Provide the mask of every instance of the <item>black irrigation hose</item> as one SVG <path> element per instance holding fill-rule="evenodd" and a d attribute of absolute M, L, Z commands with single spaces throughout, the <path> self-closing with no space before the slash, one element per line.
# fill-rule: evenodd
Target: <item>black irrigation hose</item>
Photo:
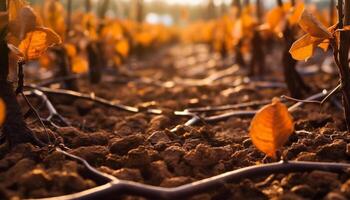
<path fill-rule="evenodd" d="M 73 97 L 87 100 L 96 102 L 102 105 L 103 105 L 115 108 L 129 112 L 136 113 L 141 112 L 139 108 L 124 105 L 115 103 L 94 95 L 95 94 L 85 94 L 78 92 L 70 90 L 60 89 L 53 89 L 45 87 L 41 87 L 33 84 L 29 84 L 31 85 L 26 85 L 27 88 L 34 89 L 41 91 L 47 94 L 65 95 Z M 152 114 L 161 114 L 162 112 L 161 110 L 155 109 L 147 109 L 146 112 Z"/>
<path fill-rule="evenodd" d="M 74 194 L 42 199 L 35 199 L 38 200 L 87 200 L 102 199 L 120 196 L 121 195 L 132 195 L 158 199 L 181 199 L 209 191 L 222 186 L 226 183 L 231 182 L 236 182 L 240 180 L 248 178 L 250 179 L 265 176 L 272 174 L 280 173 L 303 172 L 316 170 L 329 171 L 337 173 L 343 173 L 350 168 L 350 164 L 344 163 L 311 162 L 299 161 L 281 161 L 274 163 L 251 166 L 228 172 L 209 178 L 201 180 L 195 182 L 172 188 L 167 188 L 147 185 L 140 183 L 129 181 L 120 180 L 116 179 L 104 185 L 100 186 Z"/>

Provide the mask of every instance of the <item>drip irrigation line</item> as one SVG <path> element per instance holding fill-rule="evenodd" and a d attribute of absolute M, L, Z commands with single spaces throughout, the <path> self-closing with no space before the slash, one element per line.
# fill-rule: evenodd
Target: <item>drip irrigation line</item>
<path fill-rule="evenodd" d="M 95 96 L 95 94 L 86 94 L 70 90 L 60 89 L 53 89 L 45 87 L 41 87 L 33 84 L 26 85 L 26 87 L 30 89 L 35 89 L 45 93 L 48 94 L 62 95 L 69 96 L 81 99 L 83 99 L 95 102 L 105 106 L 116 108 L 122 110 L 133 113 L 137 113 L 141 112 L 140 109 L 135 107 L 118 104 L 112 101 L 107 100 L 103 98 Z M 157 114 L 157 115 L 162 113 L 162 111 L 157 109 L 147 109 L 146 112 L 152 114 Z"/>
<path fill-rule="evenodd" d="M 45 105 L 47 109 L 49 112 L 49 116 L 43 120 L 45 121 L 55 123 L 52 121 L 56 120 L 60 122 L 63 126 L 69 126 L 71 125 L 64 117 L 60 115 L 56 109 L 48 98 L 42 91 L 38 90 L 34 89 L 36 90 L 26 91 L 25 90 L 24 95 L 27 96 L 36 96 L 42 99 L 42 101 Z M 57 126 L 56 124 L 55 128 Z"/>
<path fill-rule="evenodd" d="M 231 105 L 217 106 L 209 106 L 205 107 L 189 108 L 184 110 L 184 111 L 191 112 L 206 112 L 219 111 L 223 111 L 227 110 L 244 108 L 249 107 L 253 107 L 265 105 L 272 102 L 270 101 L 272 100 L 264 100 L 262 101 L 255 101 L 244 103 L 235 104 Z"/>
<path fill-rule="evenodd" d="M 187 112 L 188 115 L 193 117 L 184 124 L 187 125 L 194 125 L 201 121 L 208 123 L 215 122 L 227 119 L 231 117 L 237 116 L 242 117 L 252 117 L 260 110 L 235 110 L 237 111 L 233 111 L 217 115 L 205 117 L 200 117 L 193 113 L 190 114 L 190 112 L 187 111 L 177 112 L 177 114 L 182 114 L 184 117 Z M 299 107 L 305 104 L 306 102 L 315 100 L 320 99 L 324 97 L 328 94 L 327 90 L 323 90 L 322 92 L 316 94 L 309 97 L 301 102 L 296 103 L 287 109 L 291 112 L 292 112 Z M 175 132 L 179 129 L 176 127 L 172 129 L 171 128 L 171 132 Z"/>
<path fill-rule="evenodd" d="M 91 166 L 83 159 L 77 156 L 72 155 L 60 149 L 56 149 L 60 152 L 76 160 L 85 165 L 91 173 L 96 177 L 93 178 L 99 178 L 103 181 L 111 181 L 103 185 L 97 187 L 73 194 L 49 198 L 35 199 L 36 200 L 86 200 L 101 199 L 115 197 L 115 198 L 121 195 L 127 195 L 140 196 L 158 199 L 167 199 L 171 200 L 187 198 L 191 196 L 207 192 L 216 188 L 221 187 L 226 183 L 233 183 L 243 179 L 249 179 L 267 176 L 272 174 L 298 172 L 307 172 L 315 170 L 328 171 L 338 173 L 343 173 L 350 168 L 350 164 L 344 163 L 315 162 L 299 161 L 282 161 L 274 163 L 258 165 L 246 167 L 194 182 L 173 188 L 158 187 L 130 181 L 120 180 L 100 172 Z"/>
<path fill-rule="evenodd" d="M 112 181 L 119 180 L 113 176 L 103 173 L 99 171 L 95 168 L 90 165 L 86 160 L 78 156 L 76 156 L 63 150 L 62 149 L 57 147 L 55 150 L 63 154 L 68 157 L 77 161 L 81 164 L 82 164 L 86 167 L 88 174 L 89 177 L 93 178 L 93 180 L 100 184 L 103 184 L 108 183 Z"/>

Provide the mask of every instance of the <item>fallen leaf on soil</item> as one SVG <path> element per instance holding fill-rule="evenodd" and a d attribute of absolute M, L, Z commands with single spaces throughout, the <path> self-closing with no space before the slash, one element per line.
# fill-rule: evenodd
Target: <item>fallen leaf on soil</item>
<path fill-rule="evenodd" d="M 276 158 L 276 150 L 282 147 L 294 130 L 293 120 L 286 106 L 280 102 L 279 98 L 274 98 L 271 104 L 265 106 L 256 114 L 251 123 L 250 128 L 250 136 L 254 145 L 261 151 L 271 157 Z"/>
<path fill-rule="evenodd" d="M 2 125 L 5 119 L 6 112 L 5 105 L 4 101 L 1 99 L 0 100 L 0 125 Z"/>

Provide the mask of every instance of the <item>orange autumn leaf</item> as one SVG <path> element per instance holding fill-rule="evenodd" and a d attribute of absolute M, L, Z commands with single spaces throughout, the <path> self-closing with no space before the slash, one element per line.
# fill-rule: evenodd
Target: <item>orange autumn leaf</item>
<path fill-rule="evenodd" d="M 0 100 L 0 126 L 2 125 L 5 120 L 6 112 L 5 102 L 1 99 Z"/>
<path fill-rule="evenodd" d="M 9 10 L 9 19 L 10 21 L 15 20 L 15 19 L 20 11 L 21 9 L 22 8 L 28 5 L 28 3 L 24 0 L 12 0 L 10 1 L 9 2 L 9 6 L 8 4 Z"/>
<path fill-rule="evenodd" d="M 9 26 L 9 30 L 10 34 L 11 34 L 18 39 L 21 40 L 25 37 L 28 32 L 33 31 L 37 26 L 41 26 L 36 15 L 34 11 L 31 7 L 27 6 L 20 8 L 16 13 L 16 15 L 14 19 L 10 19 Z"/>
<path fill-rule="evenodd" d="M 66 29 L 66 25 L 64 16 L 64 8 L 61 2 L 56 0 L 45 0 L 45 2 L 43 8 L 43 13 L 44 23 L 47 27 L 52 29 L 62 37 L 65 35 Z"/>
<path fill-rule="evenodd" d="M 116 46 L 115 47 L 116 51 L 124 57 L 127 57 L 129 53 L 130 48 L 129 45 L 128 41 L 125 39 L 122 40 L 117 42 Z"/>
<path fill-rule="evenodd" d="M 298 23 L 299 19 L 300 19 L 305 7 L 304 3 L 300 3 L 294 7 L 293 10 L 288 18 L 288 20 L 290 25 L 294 25 Z"/>
<path fill-rule="evenodd" d="M 75 56 L 71 58 L 72 72 L 75 73 L 81 74 L 82 73 L 86 73 L 88 70 L 88 62 L 83 58 L 79 56 Z"/>
<path fill-rule="evenodd" d="M 289 51 L 294 59 L 297 60 L 306 60 L 312 56 L 314 51 L 315 45 L 316 43 L 316 46 L 321 43 L 324 39 L 317 38 L 313 37 L 309 34 L 306 34 L 295 42 L 293 44 Z"/>
<path fill-rule="evenodd" d="M 61 42 L 61 40 L 59 36 L 54 32 L 50 29 L 46 28 L 36 28 L 35 30 L 28 33 L 27 33 L 25 38 L 21 42 L 18 48 L 23 53 L 25 61 L 26 60 L 33 60 L 37 59 L 50 47 L 56 44 L 62 43 Z"/>
<path fill-rule="evenodd" d="M 320 22 L 314 17 L 305 10 L 304 10 L 299 23 L 303 30 L 307 32 L 306 34 L 296 41 L 293 44 L 289 51 L 292 56 L 295 60 L 306 60 L 312 56 L 315 48 L 318 46 L 325 51 L 328 49 L 330 39 L 333 39 L 333 34 L 336 30 L 336 24 L 328 28 L 324 27 L 321 22 Z"/>
<path fill-rule="evenodd" d="M 75 46 L 73 44 L 67 43 L 63 45 L 65 46 L 64 47 L 66 51 L 68 56 L 71 58 L 77 55 L 77 51 Z"/>
<path fill-rule="evenodd" d="M 324 39 L 332 37 L 332 35 L 323 24 L 312 15 L 308 12 L 305 10 L 304 10 L 299 21 L 299 24 L 302 29 L 313 37 L 321 38 L 325 38 Z"/>
<path fill-rule="evenodd" d="M 283 8 L 279 7 L 276 7 L 267 13 L 266 18 L 267 24 L 268 24 L 270 29 L 273 30 L 278 29 L 278 31 L 282 31 L 283 29 L 283 23 L 285 16 L 285 12 Z"/>
<path fill-rule="evenodd" d="M 260 110 L 254 117 L 251 123 L 250 128 L 250 136 L 254 145 L 261 151 L 267 155 L 274 158 L 276 157 L 276 151 L 283 146 L 286 141 L 287 141 L 289 136 L 293 133 L 294 129 L 293 120 L 287 108 L 278 98 L 274 98 L 271 104 L 267 105 Z"/>

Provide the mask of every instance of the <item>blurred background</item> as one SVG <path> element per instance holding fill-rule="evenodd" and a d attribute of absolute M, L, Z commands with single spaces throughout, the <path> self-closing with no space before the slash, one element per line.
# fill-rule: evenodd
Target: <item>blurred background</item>
<path fill-rule="evenodd" d="M 121 19 L 131 18 L 131 19 L 135 18 L 133 11 L 135 6 L 138 4 L 142 4 L 142 20 L 148 23 L 155 24 L 163 24 L 168 26 L 175 25 L 181 25 L 184 19 L 191 21 L 219 17 L 227 12 L 233 0 L 90 0 L 91 7 L 94 12 L 99 12 L 97 10 L 104 1 L 109 1 L 106 15 L 110 17 L 117 17 Z M 87 0 L 72 0 L 73 10 L 84 10 Z M 329 0 L 303 0 L 307 3 L 314 3 L 320 9 L 327 7 L 329 3 Z M 276 4 L 276 0 L 265 0 L 263 1 L 265 8 L 270 8 Z M 33 5 L 38 4 L 42 4 L 44 0 L 29 0 Z M 63 0 L 64 5 L 67 5 L 67 0 Z M 246 1 L 255 2 L 255 0 L 241 0 Z"/>

